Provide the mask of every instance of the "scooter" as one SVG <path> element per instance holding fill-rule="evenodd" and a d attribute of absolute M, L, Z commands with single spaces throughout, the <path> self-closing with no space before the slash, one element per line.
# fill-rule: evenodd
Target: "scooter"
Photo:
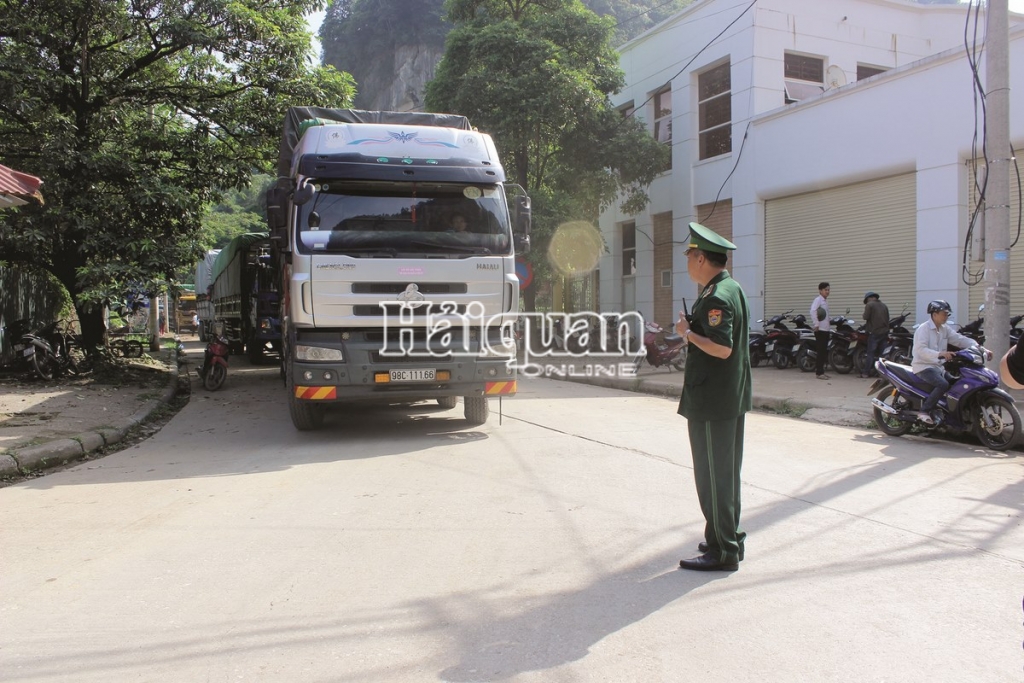
<path fill-rule="evenodd" d="M 66 334 L 59 329 L 59 323 L 55 321 L 37 332 L 24 332 L 16 346 L 21 347 L 22 358 L 31 364 L 40 379 L 49 380 L 68 374 L 77 376 L 80 371 L 78 354 L 72 352 L 72 347 L 77 346 L 73 335 Z"/>
<path fill-rule="evenodd" d="M 945 371 L 952 376 L 951 386 L 940 400 L 933 415 L 934 425 L 926 425 L 929 430 L 941 427 L 955 433 L 973 432 L 986 447 L 1001 451 L 1009 448 L 1019 441 L 1021 433 L 1021 417 L 1012 397 L 999 387 L 999 375 L 983 366 L 987 351 L 977 348 L 958 350 L 952 359 L 946 362 Z M 900 436 L 909 432 L 916 423 L 925 424 L 919 420 L 918 413 L 923 402 L 931 392 L 932 387 L 914 374 L 910 367 L 880 359 L 874 364 L 879 376 L 868 390 L 868 395 L 875 395 L 872 400 L 874 419 L 881 431 L 891 436 Z"/>
<path fill-rule="evenodd" d="M 866 344 L 868 336 L 863 325 L 855 327 L 855 320 L 849 317 L 849 310 L 846 314 L 832 318 L 829 322 L 835 327 L 830 342 L 828 361 L 833 370 L 840 374 L 848 374 L 855 368 L 862 373 L 866 373 L 864 366 L 865 360 Z"/>
<path fill-rule="evenodd" d="M 784 321 L 788 319 L 792 309 L 783 314 L 775 316 L 768 320 L 765 327 L 767 334 L 766 347 L 771 346 L 771 359 L 776 368 L 784 370 L 796 363 L 796 354 L 800 340 L 798 333 L 787 326 Z"/>
<path fill-rule="evenodd" d="M 890 319 L 889 323 L 888 338 L 885 346 L 882 351 L 881 356 L 893 362 L 906 365 L 911 363 L 912 355 L 913 333 L 904 326 L 909 310 L 905 305 L 901 315 Z"/>
<path fill-rule="evenodd" d="M 221 335 L 212 334 L 204 351 L 204 359 L 203 364 L 197 371 L 203 383 L 204 388 L 210 391 L 216 391 L 222 386 L 226 378 L 228 365 L 228 358 L 230 346 L 227 338 Z"/>
<path fill-rule="evenodd" d="M 673 369 L 683 371 L 685 363 L 687 344 L 683 337 L 673 332 L 668 332 L 655 322 L 646 322 L 644 328 L 643 347 L 634 362 L 634 372 L 638 371 L 645 360 L 653 367 L 661 367 L 667 365 L 671 371 Z M 659 335 L 663 335 L 663 341 L 659 344 L 658 339 Z"/>

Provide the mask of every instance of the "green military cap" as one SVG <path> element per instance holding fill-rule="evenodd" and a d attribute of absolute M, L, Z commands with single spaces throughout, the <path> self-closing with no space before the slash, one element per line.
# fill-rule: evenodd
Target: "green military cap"
<path fill-rule="evenodd" d="M 735 244 L 722 237 L 712 230 L 696 222 L 690 222 L 689 227 L 691 231 L 688 247 L 700 249 L 703 251 L 720 253 L 725 254 L 729 251 L 737 248 Z"/>

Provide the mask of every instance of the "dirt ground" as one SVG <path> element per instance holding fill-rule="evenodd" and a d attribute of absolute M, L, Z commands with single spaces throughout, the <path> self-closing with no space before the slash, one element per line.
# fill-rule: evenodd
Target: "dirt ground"
<path fill-rule="evenodd" d="M 108 366 L 103 366 L 87 375 L 43 381 L 30 372 L 0 370 L 0 452 L 69 437 L 93 429 L 110 426 L 115 422 L 136 412 L 145 402 L 160 396 L 170 380 L 171 368 L 164 362 L 147 356 L 133 360 L 120 359 Z"/>

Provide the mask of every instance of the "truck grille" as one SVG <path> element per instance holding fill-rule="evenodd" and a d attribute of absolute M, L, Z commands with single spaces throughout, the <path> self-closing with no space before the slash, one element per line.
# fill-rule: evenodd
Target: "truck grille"
<path fill-rule="evenodd" d="M 352 288 L 352 293 L 359 294 L 392 294 L 397 295 L 405 291 L 410 283 L 406 282 L 397 282 L 391 283 L 380 282 L 376 283 L 353 283 Z M 467 283 L 414 283 L 422 294 L 465 294 L 468 290 Z"/>
<path fill-rule="evenodd" d="M 366 305 L 357 305 L 353 307 L 353 314 L 358 317 L 380 317 L 385 315 L 385 310 L 380 304 L 368 304 Z M 413 309 L 412 314 L 415 316 L 427 316 L 432 307 L 427 305 L 421 305 Z M 466 306 L 462 305 L 455 306 L 454 314 L 461 315 L 466 313 Z M 397 308 L 391 310 L 391 317 L 398 319 L 398 313 Z M 440 315 L 441 311 L 438 305 L 433 307 L 435 315 Z"/>

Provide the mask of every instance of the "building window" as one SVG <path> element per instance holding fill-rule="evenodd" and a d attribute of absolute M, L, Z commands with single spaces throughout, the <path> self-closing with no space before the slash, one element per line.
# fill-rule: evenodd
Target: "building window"
<path fill-rule="evenodd" d="M 672 116 L 671 85 L 654 94 L 654 136 L 657 141 L 666 144 L 671 150 L 672 134 Z M 671 154 L 669 154 L 668 164 L 664 170 L 671 170 Z"/>
<path fill-rule="evenodd" d="M 622 118 L 624 119 L 632 117 L 634 114 L 636 109 L 633 100 L 627 103 L 620 106 L 617 110 Z"/>
<path fill-rule="evenodd" d="M 698 75 L 699 139 L 699 159 L 706 159 L 731 152 L 731 89 L 730 64 L 726 63 Z"/>
<path fill-rule="evenodd" d="M 824 92 L 824 59 L 789 53 L 786 53 L 784 59 L 784 77 L 785 103 L 788 104 L 800 101 Z"/>
<path fill-rule="evenodd" d="M 634 276 L 636 273 L 636 232 L 635 223 L 631 222 L 622 225 L 622 276 Z"/>
<path fill-rule="evenodd" d="M 860 64 L 857 65 L 857 80 L 860 81 L 886 71 L 888 69 Z"/>
<path fill-rule="evenodd" d="M 672 285 L 672 270 L 661 270 L 661 286 L 664 288 L 670 288 Z"/>

